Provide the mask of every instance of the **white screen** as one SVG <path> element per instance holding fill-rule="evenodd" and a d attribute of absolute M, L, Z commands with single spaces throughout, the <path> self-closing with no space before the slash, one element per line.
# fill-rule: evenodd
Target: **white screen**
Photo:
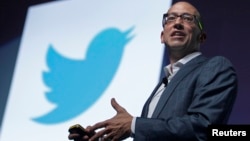
<path fill-rule="evenodd" d="M 9 95 L 5 111 L 0 139 L 2 141 L 12 141 L 16 140 L 25 141 L 66 141 L 67 139 L 69 126 L 79 123 L 85 126 L 113 117 L 116 113 L 110 104 L 110 99 L 114 97 L 120 105 L 124 107 L 128 112 L 134 116 L 139 116 L 141 112 L 143 105 L 157 83 L 160 75 L 164 48 L 160 41 L 161 24 L 162 16 L 170 6 L 172 0 L 139 0 L 135 1 L 131 0 L 122 0 L 124 1 L 110 0 L 101 1 L 95 0 L 69 0 L 67 1 L 57 1 L 33 6 L 29 8 L 26 20 Z M 130 33 L 125 34 L 129 29 L 131 29 Z"/>

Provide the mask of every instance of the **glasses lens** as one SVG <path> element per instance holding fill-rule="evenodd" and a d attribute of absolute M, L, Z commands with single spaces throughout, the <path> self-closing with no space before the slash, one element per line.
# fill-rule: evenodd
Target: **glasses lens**
<path fill-rule="evenodd" d="M 168 16 L 167 14 L 166 21 L 168 22 L 175 21 L 178 16 L 179 15 L 170 14 Z"/>
<path fill-rule="evenodd" d="M 185 14 L 181 15 L 182 20 L 186 22 L 193 22 L 194 20 L 194 16 L 189 14 Z"/>
<path fill-rule="evenodd" d="M 186 13 L 180 15 L 173 13 L 166 13 L 168 14 L 163 14 L 163 18 L 162 23 L 163 26 L 168 23 L 174 22 L 179 16 L 180 18 L 183 22 L 185 22 L 190 23 L 195 22 L 195 18 L 196 18 L 194 15 Z"/>

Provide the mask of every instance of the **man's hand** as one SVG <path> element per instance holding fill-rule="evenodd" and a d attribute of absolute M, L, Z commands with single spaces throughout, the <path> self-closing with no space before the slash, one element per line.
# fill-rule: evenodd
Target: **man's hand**
<path fill-rule="evenodd" d="M 79 126 L 73 126 L 69 129 L 69 133 L 68 137 L 70 140 L 79 141 L 88 141 L 90 138 L 91 137 L 96 133 L 94 132 L 89 132 L 89 130 L 84 129 L 86 128 L 81 128 L 81 125 L 77 125 Z M 89 128 L 88 126 L 87 128 Z"/>
<path fill-rule="evenodd" d="M 102 138 L 102 140 L 109 140 L 116 141 L 124 139 L 130 136 L 131 132 L 131 127 L 132 119 L 133 117 L 122 107 L 116 102 L 114 98 L 111 99 L 111 104 L 114 109 L 115 109 L 117 113 L 113 118 L 101 122 L 94 124 L 96 125 L 90 126 L 86 129 L 88 132 L 92 132 L 96 130 L 96 129 L 100 129 L 99 131 L 94 134 L 90 139 L 90 141 L 93 141 L 99 138 Z M 101 129 L 99 128 L 103 128 L 105 129 Z"/>

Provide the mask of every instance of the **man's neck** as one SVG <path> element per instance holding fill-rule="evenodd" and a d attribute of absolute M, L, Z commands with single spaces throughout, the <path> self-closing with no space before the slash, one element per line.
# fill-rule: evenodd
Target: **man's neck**
<path fill-rule="evenodd" d="M 169 54 L 169 58 L 170 64 L 174 64 L 175 63 L 179 60 L 183 58 L 188 55 L 198 51 L 199 50 L 195 50 L 191 52 L 188 52 L 182 53 L 178 51 L 174 52 L 173 51 L 170 53 Z"/>

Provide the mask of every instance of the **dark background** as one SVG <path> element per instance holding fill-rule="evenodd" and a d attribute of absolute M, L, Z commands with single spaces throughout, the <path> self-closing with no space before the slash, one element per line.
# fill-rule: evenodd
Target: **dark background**
<path fill-rule="evenodd" d="M 250 84 L 250 37 L 249 38 L 250 30 L 250 1 L 244 0 L 240 1 L 228 0 L 189 0 L 189 2 L 196 6 L 203 18 L 205 31 L 207 34 L 207 40 L 203 43 L 201 48 L 203 53 L 208 57 L 218 55 L 226 56 L 234 65 L 238 74 L 239 84 L 239 91 L 233 111 L 229 121 L 230 124 L 250 124 L 250 104 L 249 100 Z M 0 128 L 8 95 L 16 60 L 27 11 L 28 7 L 32 5 L 48 2 L 54 0 L 0 0 Z M 176 2 L 177 0 L 172 1 Z"/>
<path fill-rule="evenodd" d="M 243 0 L 239 1 L 233 0 L 202 0 L 190 0 L 198 9 L 203 17 L 204 22 L 205 26 L 205 30 L 207 34 L 207 39 L 201 48 L 203 53 L 208 56 L 221 55 L 225 56 L 232 62 L 235 67 L 236 71 L 238 75 L 239 83 L 238 94 L 234 108 L 231 116 L 229 122 L 232 124 L 250 124 L 250 94 L 249 96 L 250 90 L 250 41 L 250 27 L 249 29 L 250 23 L 250 7 L 250 1 Z"/>
<path fill-rule="evenodd" d="M 24 25 L 27 12 L 29 6 L 52 1 L 54 0 L 0 0 L 0 128 L 1 130 L 2 120 L 9 91 L 16 60 L 19 48 L 19 46 Z"/>

